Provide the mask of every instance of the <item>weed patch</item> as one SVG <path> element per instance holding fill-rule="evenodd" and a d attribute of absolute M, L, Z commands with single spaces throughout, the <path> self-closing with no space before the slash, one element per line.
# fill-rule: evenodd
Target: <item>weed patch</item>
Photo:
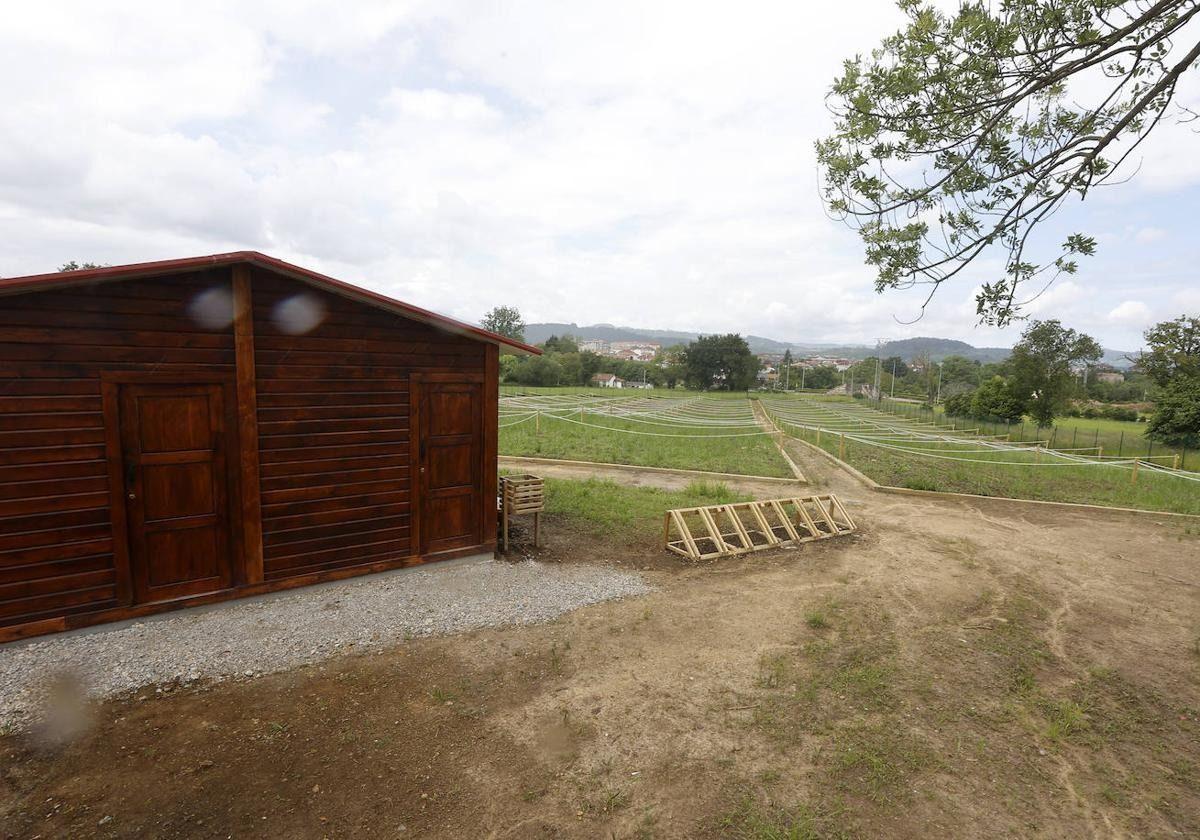
<path fill-rule="evenodd" d="M 720 826 L 723 835 L 742 840 L 833 840 L 850 837 L 849 833 L 837 825 L 838 813 L 824 811 L 803 805 L 790 808 L 782 808 L 758 805 L 752 797 L 747 796 L 729 813 L 722 818 Z"/>
<path fill-rule="evenodd" d="M 886 725 L 850 727 L 835 733 L 830 749 L 832 761 L 828 771 L 832 781 L 847 793 L 865 796 L 874 802 L 883 802 L 907 795 L 912 777 L 917 773 L 935 764 L 934 753 L 923 740 L 894 726 Z"/>

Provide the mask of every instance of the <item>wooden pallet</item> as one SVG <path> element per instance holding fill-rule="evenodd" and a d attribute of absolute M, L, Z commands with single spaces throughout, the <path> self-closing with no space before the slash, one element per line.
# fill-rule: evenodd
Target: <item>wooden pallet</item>
<path fill-rule="evenodd" d="M 532 514 L 534 518 L 534 547 L 540 546 L 540 514 L 544 509 L 544 482 L 542 478 L 528 474 L 500 476 L 500 503 L 503 537 L 503 550 L 506 554 L 509 549 L 509 520 L 512 515 Z"/>
<path fill-rule="evenodd" d="M 669 510 L 664 516 L 663 539 L 665 549 L 689 559 L 699 561 L 792 545 L 848 534 L 857 527 L 836 495 L 828 494 Z"/>

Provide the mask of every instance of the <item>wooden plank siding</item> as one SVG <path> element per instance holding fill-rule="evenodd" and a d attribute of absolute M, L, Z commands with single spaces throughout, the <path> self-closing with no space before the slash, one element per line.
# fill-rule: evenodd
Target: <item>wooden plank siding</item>
<path fill-rule="evenodd" d="M 498 348 L 488 335 L 451 322 L 454 331 L 355 298 L 346 286 L 318 288 L 272 268 L 249 261 L 151 276 L 129 276 L 0 296 L 0 641 L 345 577 L 494 549 L 498 379 Z M 147 468 L 130 459 L 137 437 L 122 438 L 130 417 L 148 417 L 121 402 L 132 393 L 206 393 L 196 383 L 220 383 L 211 399 L 228 410 L 228 422 L 214 422 L 212 452 L 228 453 L 228 499 L 228 565 L 215 586 L 157 600 L 145 597 L 145 569 L 163 571 L 162 553 L 129 546 L 147 500 L 187 502 L 187 492 L 139 492 Z M 422 557 L 414 494 L 416 441 L 411 403 L 414 379 L 482 382 L 480 544 Z M 201 443 L 160 451 L 195 464 Z M 200 475 L 191 467 L 173 474 Z"/>
<path fill-rule="evenodd" d="M 488 346 L 260 271 L 253 276 L 255 353 L 257 379 L 264 547 L 264 579 L 269 580 L 414 556 L 412 512 L 410 377 L 413 372 L 483 373 Z M 306 332 L 294 333 L 311 320 L 318 322 Z"/>
<path fill-rule="evenodd" d="M 234 350 L 232 328 L 206 326 L 196 318 L 196 301 L 205 291 L 228 288 L 228 270 L 179 274 L 166 279 L 85 286 L 10 297 L 0 300 L 0 626 L 115 607 L 119 602 L 108 461 L 106 457 L 101 371 L 234 370 Z"/>

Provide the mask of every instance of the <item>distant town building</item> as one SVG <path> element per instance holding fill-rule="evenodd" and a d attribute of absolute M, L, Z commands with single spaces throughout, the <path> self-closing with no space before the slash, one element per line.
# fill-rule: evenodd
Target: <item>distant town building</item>
<path fill-rule="evenodd" d="M 780 379 L 779 369 L 771 365 L 766 365 L 759 370 L 755 377 L 761 382 L 772 383 L 776 382 Z"/>
<path fill-rule="evenodd" d="M 612 358 L 644 362 L 653 360 L 661 349 L 661 345 L 657 342 L 643 341 L 623 341 L 611 342 L 600 339 L 590 339 L 578 342 L 579 350 L 588 351 Z"/>
<path fill-rule="evenodd" d="M 601 339 L 589 339 L 578 342 L 578 346 L 581 351 L 591 352 L 602 355 L 607 355 L 610 351 L 610 346 L 608 341 Z"/>
<path fill-rule="evenodd" d="M 797 360 L 796 365 L 806 368 L 828 367 L 832 366 L 840 372 L 848 369 L 852 366 L 853 362 L 849 359 L 817 355 L 808 357 L 804 359 Z"/>
<path fill-rule="evenodd" d="M 661 343 L 645 341 L 620 341 L 611 343 L 608 355 L 619 358 L 636 361 L 649 361 L 653 360 L 661 348 Z"/>

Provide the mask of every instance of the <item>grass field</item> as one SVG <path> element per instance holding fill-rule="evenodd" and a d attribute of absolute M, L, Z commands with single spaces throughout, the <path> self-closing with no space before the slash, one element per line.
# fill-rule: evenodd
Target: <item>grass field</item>
<path fill-rule="evenodd" d="M 821 447 L 832 454 L 844 453 L 844 460 L 881 484 L 916 489 L 968 493 L 979 495 L 1094 504 L 1200 515 L 1200 482 L 1141 469 L 1135 478 L 1130 466 L 1094 465 L 1065 465 L 1042 452 L 987 452 L 982 444 L 967 441 L 934 445 L 928 442 L 881 437 L 871 442 L 841 438 L 836 429 L 858 423 L 877 435 L 885 433 L 864 424 L 879 423 L 906 430 L 906 420 L 859 403 L 850 407 L 845 402 L 819 401 L 847 414 L 831 415 L 819 439 L 815 429 L 783 423 L 786 432 Z M 772 403 L 786 413 L 788 403 Z"/>
<path fill-rule="evenodd" d="M 1141 473 L 1135 486 L 1127 470 L 1089 467 L 1031 467 L 932 460 L 881 449 L 848 440 L 845 445 L 845 460 L 881 484 L 915 489 L 967 493 L 979 495 L 1105 505 L 1200 515 L 1200 486 L 1174 477 Z M 824 436 L 820 446 L 836 456 L 840 445 L 835 437 Z M 798 437 L 815 444 L 815 433 L 796 432 Z"/>
<path fill-rule="evenodd" d="M 1182 468 L 1200 472 L 1200 450 L 1168 447 L 1153 442 L 1145 437 L 1146 423 L 1096 418 L 1079 418 L 1065 417 L 1057 419 L 1052 429 L 1039 429 L 1030 421 L 1019 424 L 991 423 L 962 418 L 946 418 L 940 407 L 936 412 L 936 422 L 950 427 L 952 423 L 959 428 L 980 427 L 987 434 L 1010 434 L 1013 441 L 1045 440 L 1058 449 L 1078 449 L 1102 447 L 1105 455 L 1144 458 L 1154 457 L 1161 463 L 1171 463 L 1158 456 L 1178 454 Z M 910 403 L 890 403 L 885 400 L 882 405 L 883 410 L 903 417 L 930 420 L 930 412 Z"/>
<path fill-rule="evenodd" d="M 541 417 L 517 414 L 515 420 L 501 419 L 499 446 L 501 455 L 528 456 L 781 477 L 792 474 L 770 439 L 755 423 L 744 395 L 740 395 L 740 405 L 737 398 L 705 397 L 703 401 L 717 403 L 723 415 L 736 412 L 738 425 L 696 425 L 710 422 L 735 423 L 731 420 L 705 420 L 673 415 L 642 414 L 635 418 L 588 413 L 581 424 L 577 412 L 552 409 L 541 411 Z M 674 393 L 663 405 L 676 404 L 679 397 Z M 648 403 L 658 402 L 652 398 L 641 398 Z M 587 396 L 596 396 L 595 388 Z"/>
<path fill-rule="evenodd" d="M 749 496 L 732 491 L 727 485 L 718 482 L 696 481 L 679 491 L 648 487 L 631 487 L 619 485 L 610 480 L 592 479 L 581 481 L 558 479 L 546 479 L 546 513 L 570 518 L 579 526 L 599 537 L 611 536 L 614 532 L 636 539 L 653 538 L 661 530 L 664 512 L 670 509 L 722 504 L 748 500 Z"/>

